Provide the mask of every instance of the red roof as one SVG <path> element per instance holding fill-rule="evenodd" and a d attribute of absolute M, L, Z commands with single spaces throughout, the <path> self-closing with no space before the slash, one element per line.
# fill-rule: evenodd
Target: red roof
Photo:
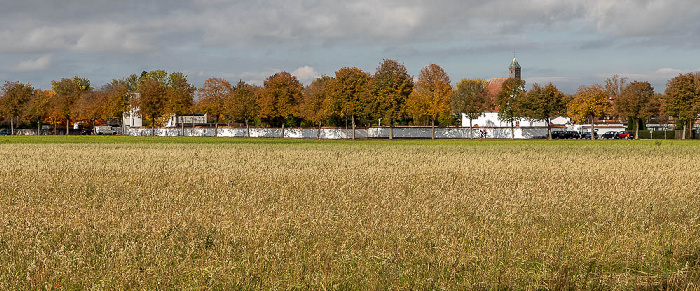
<path fill-rule="evenodd" d="M 497 97 L 497 96 L 502 90 L 502 84 L 509 78 L 491 78 L 487 83 L 486 88 L 487 96 L 489 97 L 491 104 L 491 108 L 489 109 L 496 111 L 497 109 L 496 103 Z"/>

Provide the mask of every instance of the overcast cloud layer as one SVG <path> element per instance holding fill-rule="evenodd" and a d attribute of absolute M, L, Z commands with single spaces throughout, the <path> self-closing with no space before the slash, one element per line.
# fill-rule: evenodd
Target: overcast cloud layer
<path fill-rule="evenodd" d="M 421 68 L 431 63 L 441 65 L 455 82 L 462 78 L 489 78 L 507 76 L 507 68 L 515 51 L 523 69 L 523 78 L 530 84 L 552 82 L 571 94 L 578 86 L 599 83 L 613 74 L 652 82 L 659 92 L 663 90 L 666 81 L 680 73 L 699 70 L 698 53 L 700 49 L 700 6 L 689 0 L 589 0 L 558 1 L 554 0 L 491 1 L 451 0 L 415 1 L 371 0 L 353 1 L 318 0 L 270 0 L 248 1 L 204 0 L 131 0 L 121 1 L 69 0 L 61 1 L 27 0 L 0 0 L 0 80 L 30 82 L 37 87 L 48 88 L 51 80 L 77 75 L 90 78 L 95 86 L 145 70 L 161 69 L 185 72 L 196 87 L 209 77 L 222 77 L 233 81 L 242 80 L 261 84 L 266 77 L 280 70 L 292 72 L 307 84 L 320 74 L 330 75 L 343 66 L 356 66 L 372 73 L 383 58 L 392 58 L 404 63 L 412 74 L 417 75 Z"/>

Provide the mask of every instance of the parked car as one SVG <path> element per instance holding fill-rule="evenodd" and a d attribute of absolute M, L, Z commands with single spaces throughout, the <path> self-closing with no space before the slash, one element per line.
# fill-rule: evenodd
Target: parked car
<path fill-rule="evenodd" d="M 577 131 L 566 131 L 566 137 L 570 139 L 579 139 L 581 137 L 579 132 Z"/>
<path fill-rule="evenodd" d="M 92 135 L 93 130 L 91 129 L 82 129 L 81 131 L 81 135 Z"/>
<path fill-rule="evenodd" d="M 585 132 L 581 134 L 580 138 L 583 139 L 589 139 L 590 141 L 591 137 L 591 133 L 589 132 Z M 599 137 L 597 133 L 594 133 L 594 139 L 598 139 Z"/>
<path fill-rule="evenodd" d="M 579 132 L 575 131 L 553 131 L 552 134 L 552 139 L 576 139 L 580 138 L 580 136 Z"/>
<path fill-rule="evenodd" d="M 8 129 L 4 129 L 0 130 L 0 135 L 11 135 L 11 131 Z"/>
<path fill-rule="evenodd" d="M 564 139 L 566 138 L 566 134 L 565 131 L 551 131 L 552 139 Z"/>
<path fill-rule="evenodd" d="M 95 126 L 94 131 L 95 134 L 98 135 L 116 135 L 117 133 L 117 132 L 113 127 L 109 126 Z"/>
<path fill-rule="evenodd" d="M 634 139 L 634 133 L 627 131 L 621 131 L 617 133 L 618 138 L 621 139 Z"/>
<path fill-rule="evenodd" d="M 601 135 L 601 139 L 618 139 L 618 132 L 612 131 L 608 131 Z"/>

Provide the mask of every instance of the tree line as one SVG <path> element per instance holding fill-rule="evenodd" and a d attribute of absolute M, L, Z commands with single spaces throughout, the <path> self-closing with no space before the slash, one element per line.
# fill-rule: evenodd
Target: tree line
<path fill-rule="evenodd" d="M 487 89 L 488 81 L 481 79 L 461 79 L 453 88 L 449 76 L 439 65 L 431 64 L 422 69 L 415 82 L 402 63 L 391 59 L 384 59 L 372 74 L 355 67 L 344 67 L 335 72 L 334 76 L 321 76 L 305 86 L 294 76 L 287 72 L 279 72 L 265 79 L 263 87 L 241 81 L 234 85 L 222 78 L 208 78 L 200 88 L 194 88 L 183 73 L 157 70 L 113 80 L 100 88 L 93 88 L 89 80 L 81 77 L 66 78 L 51 82 L 51 90 L 34 89 L 31 85 L 18 82 L 4 82 L 0 99 L 0 114 L 9 123 L 13 135 L 17 124 L 36 124 L 39 131 L 42 124 L 53 125 L 55 133 L 58 126 L 65 126 L 68 134 L 71 123 L 80 122 L 84 125 L 93 127 L 111 119 L 121 120 L 128 111 L 135 110 L 152 128 L 163 124 L 172 116 L 182 116 L 193 112 L 206 113 L 217 128 L 222 123 L 244 123 L 249 132 L 250 124 L 283 128 L 293 126 L 315 126 L 320 131 L 322 126 L 348 126 L 354 130 L 357 126 L 388 125 L 391 139 L 395 125 L 430 125 L 434 136 L 436 126 L 459 125 L 462 113 L 471 119 L 476 119 L 487 111 L 498 111 L 499 119 L 511 125 L 511 137 L 516 120 L 544 121 L 548 125 L 555 116 L 569 116 L 574 122 L 595 124 L 596 120 L 605 117 L 615 117 L 633 124 L 638 131 L 641 124 L 651 116 L 661 120 L 672 118 L 684 129 L 683 137 L 700 113 L 700 73 L 682 74 L 668 81 L 664 94 L 657 94 L 649 82 L 641 81 L 628 82 L 617 75 L 607 79 L 605 83 L 582 87 L 573 95 L 564 94 L 552 83 L 544 85 L 535 84 L 526 92 L 524 80 L 510 78 L 501 84 L 500 91 L 494 94 Z M 551 127 L 547 127 L 551 140 Z M 183 131 L 185 124 L 179 123 Z"/>

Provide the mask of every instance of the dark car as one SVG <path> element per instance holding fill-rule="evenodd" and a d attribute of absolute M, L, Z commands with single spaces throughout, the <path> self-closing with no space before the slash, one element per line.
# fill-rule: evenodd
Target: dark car
<path fill-rule="evenodd" d="M 553 131 L 552 134 L 552 139 L 576 139 L 580 138 L 580 134 L 576 131 Z"/>
<path fill-rule="evenodd" d="M 621 131 L 617 133 L 618 138 L 621 139 L 634 139 L 634 133 L 627 131 Z"/>
<path fill-rule="evenodd" d="M 552 139 L 565 139 L 566 137 L 566 132 L 564 131 L 552 131 L 551 133 Z"/>
<path fill-rule="evenodd" d="M 591 133 L 589 132 L 585 132 L 581 134 L 581 139 L 591 139 Z M 594 139 L 598 139 L 599 137 L 597 133 L 594 133 Z"/>
<path fill-rule="evenodd" d="M 566 134 L 567 138 L 572 139 L 577 139 L 581 138 L 580 133 L 577 131 L 566 131 Z"/>
<path fill-rule="evenodd" d="M 608 131 L 601 135 L 601 139 L 618 139 L 618 132 L 612 131 Z"/>
<path fill-rule="evenodd" d="M 4 130 L 0 130 L 0 135 L 11 135 L 11 131 L 8 129 L 2 129 Z"/>

